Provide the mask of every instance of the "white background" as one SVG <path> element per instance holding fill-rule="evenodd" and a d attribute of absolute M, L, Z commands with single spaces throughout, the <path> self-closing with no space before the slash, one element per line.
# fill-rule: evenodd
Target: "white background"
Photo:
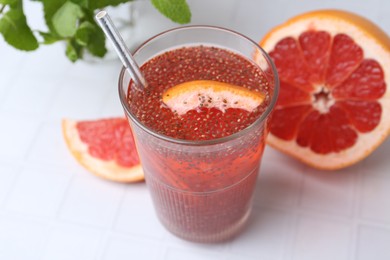
<path fill-rule="evenodd" d="M 56 260 L 189 259 L 222 259 L 226 260 L 241 259 L 339 260 L 365 259 L 390 260 L 390 160 L 390 141 L 386 142 L 367 159 L 352 167 L 338 172 L 321 172 L 305 166 L 269 148 L 266 151 L 255 197 L 253 214 L 245 231 L 232 242 L 214 245 L 203 245 L 186 242 L 171 236 L 157 221 L 144 183 L 127 185 L 113 183 L 94 177 L 77 164 L 66 148 L 61 133 L 61 118 L 88 119 L 123 115 L 117 95 L 117 78 L 121 64 L 117 61 L 78 62 L 72 65 L 65 57 L 63 44 L 44 46 L 32 53 L 18 52 L 0 40 L 0 260 Z M 321 8 L 341 8 L 361 14 L 372 20 L 390 34 L 390 2 L 383 0 L 271 0 L 190 0 L 194 24 L 206 24 L 223 26 L 239 31 L 257 41 L 272 27 L 301 12 Z M 133 45 L 162 30 L 175 26 L 145 2 L 137 3 L 139 14 L 129 45 Z M 44 29 L 40 3 L 25 1 L 29 23 L 35 28 Z M 128 11 L 126 6 L 120 8 L 119 13 L 126 16 Z"/>

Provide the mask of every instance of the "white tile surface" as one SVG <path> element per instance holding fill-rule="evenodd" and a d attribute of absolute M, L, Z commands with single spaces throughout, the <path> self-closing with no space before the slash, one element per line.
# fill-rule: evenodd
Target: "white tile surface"
<path fill-rule="evenodd" d="M 167 231 L 166 231 L 163 239 L 167 247 L 178 248 L 186 250 L 195 250 L 201 252 L 225 252 L 229 246 L 229 243 L 203 244 L 205 243 L 193 243 L 189 241 L 184 240 L 175 236 Z"/>
<path fill-rule="evenodd" d="M 358 241 L 357 258 L 355 259 L 362 260 L 368 260 L 372 259 L 381 260 L 385 260 L 390 259 L 390 252 L 389 248 L 390 242 L 390 229 L 386 229 L 382 228 L 367 226 L 361 226 L 359 230 Z"/>
<path fill-rule="evenodd" d="M 280 162 L 282 158 L 275 150 L 272 150 L 267 147 L 264 156 L 263 161 L 258 180 L 258 187 L 255 193 L 255 205 L 259 205 L 283 208 L 293 208 L 298 206 L 302 186 L 303 174 L 303 167 L 296 162 L 296 167 L 291 167 L 289 163 L 284 164 Z M 283 187 L 283 192 L 282 193 L 278 187 Z"/>
<path fill-rule="evenodd" d="M 118 209 L 121 198 L 123 195 L 124 187 L 118 184 L 114 184 L 100 179 L 97 177 L 88 175 L 86 172 L 83 174 L 76 174 L 72 181 L 71 185 L 67 192 L 66 196 L 59 214 L 60 219 L 77 223 L 107 228 L 111 226 Z"/>
<path fill-rule="evenodd" d="M 179 260 L 183 259 L 190 260 L 220 260 L 225 259 L 223 255 L 219 253 L 208 251 L 190 250 L 186 250 L 174 248 L 168 248 L 167 252 L 165 256 L 165 259 L 170 260 Z"/>
<path fill-rule="evenodd" d="M 1 124 L 0 131 L 0 155 L 2 158 L 19 159 L 24 159 L 36 134 L 39 124 L 36 118 L 32 118 L 27 116 L 22 113 L 13 113 L 13 114 L 0 111 L 0 120 Z"/>
<path fill-rule="evenodd" d="M 0 208 L 2 208 L 5 200 L 7 197 L 14 184 L 16 178 L 20 171 L 19 167 L 17 165 L 3 162 L 0 162 Z"/>
<path fill-rule="evenodd" d="M 114 237 L 108 243 L 105 253 L 102 258 L 102 260 L 118 260 L 141 259 L 147 259 L 154 260 L 161 259 L 163 252 L 161 245 L 155 241 L 131 238 L 127 239 Z"/>
<path fill-rule="evenodd" d="M 243 257 L 242 255 L 238 254 L 229 254 L 229 256 L 227 256 L 226 260 L 256 260 L 260 259 L 256 257 L 249 257 L 247 256 Z"/>
<path fill-rule="evenodd" d="M 109 92 L 106 97 L 104 102 L 101 107 L 101 116 L 103 117 L 107 117 L 124 116 L 124 111 L 122 105 L 121 105 L 117 89 L 116 90 L 114 86 L 111 91 L 110 89 Z"/>
<path fill-rule="evenodd" d="M 114 225 L 114 230 L 118 232 L 124 232 L 132 235 L 149 237 L 161 239 L 166 231 L 159 222 L 155 213 L 150 196 L 146 189 L 144 184 L 135 184 L 135 185 L 126 189 L 126 193 L 120 205 Z M 137 193 L 137 197 L 133 195 Z"/>
<path fill-rule="evenodd" d="M 389 170 L 387 162 L 388 158 L 387 152 L 390 146 L 390 139 L 387 139 L 382 145 L 378 147 L 378 149 L 373 152 L 369 157 L 364 160 L 361 164 L 362 171 L 364 176 L 368 178 L 374 177 L 383 178 L 389 180 L 390 178 Z"/>
<path fill-rule="evenodd" d="M 254 208 L 251 219 L 248 226 L 237 240 L 234 240 L 229 246 L 228 251 L 233 253 L 242 255 L 244 257 L 256 257 L 259 259 L 281 259 L 288 243 L 288 240 L 291 234 L 291 227 L 292 219 L 288 212 L 263 208 Z"/>
<path fill-rule="evenodd" d="M 360 213 L 363 218 L 382 221 L 390 224 L 390 200 L 384 198 L 390 198 L 390 191 L 389 187 L 390 183 L 390 178 L 382 178 L 374 176 L 371 176 L 370 172 L 364 172 L 362 178 L 362 182 L 360 206 Z"/>
<path fill-rule="evenodd" d="M 358 165 L 345 170 L 342 172 L 331 172 L 314 170 L 309 167 L 305 168 L 305 173 L 300 204 L 304 208 L 309 208 L 317 211 L 335 215 L 349 217 L 353 214 L 356 182 L 357 175 L 359 172 L 360 167 Z"/>
<path fill-rule="evenodd" d="M 49 112 L 49 116 L 54 119 L 69 118 L 75 118 L 79 119 L 84 118 L 91 118 L 96 117 L 100 109 L 101 104 L 104 102 L 106 93 L 103 91 L 96 91 L 96 89 L 100 87 L 95 81 L 85 82 L 79 78 L 70 77 L 67 81 L 61 82 L 58 86 L 58 92 L 54 96 L 52 102 L 52 106 Z M 85 100 L 89 100 L 86 105 Z"/>
<path fill-rule="evenodd" d="M 51 167 L 46 167 L 38 166 L 40 167 L 25 166 L 18 177 L 7 199 L 5 208 L 9 211 L 22 213 L 29 215 L 47 217 L 55 217 L 58 213 L 62 201 L 71 178 L 71 175 L 62 170 Z"/>
<path fill-rule="evenodd" d="M 8 215 L 4 217 L 0 216 L 0 259 L 25 260 L 25 259 L 38 260 L 43 250 L 44 241 L 47 235 L 46 224 L 38 221 L 30 220 L 32 219 Z"/>
<path fill-rule="evenodd" d="M 307 216 L 305 217 L 301 217 L 297 225 L 296 236 L 294 240 L 294 247 L 292 256 L 294 260 L 310 260 L 315 259 L 319 260 L 338 259 L 348 259 L 350 244 L 351 232 L 351 228 L 347 222 L 341 222 L 323 218 L 319 218 L 315 216 Z"/>
<path fill-rule="evenodd" d="M 36 116 L 40 116 L 47 111 L 50 106 L 50 101 L 52 97 L 56 90 L 56 86 L 60 83 L 60 79 L 58 77 L 56 78 L 50 75 L 43 77 L 40 75 L 33 75 L 29 77 L 17 77 L 14 81 L 15 86 L 7 93 L 7 98 L 2 105 L 3 109 L 10 112 L 15 111 L 22 113 L 26 115 Z M 31 87 L 35 91 L 30 91 Z M 43 92 L 46 95 L 42 95 Z"/>
<path fill-rule="evenodd" d="M 196 244 L 179 239 L 169 233 L 158 223 L 145 184 L 124 185 L 108 182 L 91 175 L 76 162 L 67 149 L 62 136 L 60 123 L 62 118 L 89 119 L 124 115 L 117 94 L 117 79 L 121 65 L 119 60 L 71 63 L 64 57 L 64 44 L 43 46 L 37 51 L 28 53 L 17 51 L 7 45 L 0 36 L 0 260 L 61 260 L 196 259 L 252 260 L 257 259 L 299 260 L 314 259 L 350 260 L 389 259 L 390 231 L 390 162 L 387 157 L 390 152 L 390 139 L 369 157 L 354 167 L 334 173 L 316 171 L 268 147 L 265 153 L 255 195 L 253 213 L 248 226 L 241 235 L 229 242 L 217 244 Z M 321 8 L 341 8 L 362 14 L 382 27 L 385 32 L 390 33 L 390 2 L 382 0 L 344 0 L 302 1 L 280 0 L 268 2 L 253 0 L 188 0 L 193 12 L 193 23 L 217 25 L 237 30 L 258 42 L 270 28 L 301 12 Z M 163 30 L 178 26 L 160 15 L 147 0 L 136 3 L 140 10 L 136 28 L 126 41 L 130 47 Z M 38 29 L 45 29 L 39 2 L 24 1 L 29 23 Z M 126 6 L 121 6 L 122 14 L 127 15 Z"/>
<path fill-rule="evenodd" d="M 9 68 L 19 68 L 21 64 L 22 64 L 26 54 L 18 51 L 12 48 L 7 46 L 2 46 L 5 44 L 1 43 L 1 47 L 0 54 L 2 60 L 6 60 L 8 62 L 0 62 L 0 71 L 1 75 L 0 80 L 0 108 L 2 107 L 2 103 L 6 100 L 6 97 L 11 90 L 11 89 L 15 84 L 15 79 L 19 77 L 20 73 L 18 69 L 13 70 L 9 70 Z"/>
<path fill-rule="evenodd" d="M 62 128 L 62 124 L 61 120 L 56 120 L 52 121 L 43 123 L 39 129 L 38 133 L 31 146 L 30 151 L 27 157 L 27 161 L 34 163 L 48 165 L 56 165 L 54 166 L 62 165 L 68 167 L 66 168 L 68 171 L 73 164 L 79 168 L 79 166 L 74 159 L 71 154 L 68 150 L 63 136 Z"/>
<path fill-rule="evenodd" d="M 66 260 L 75 259 L 92 260 L 96 258 L 102 236 L 102 232 L 94 229 L 67 224 L 57 224 L 50 228 L 47 241 L 42 258 L 42 260 L 50 260 L 54 259 L 59 260 Z"/>

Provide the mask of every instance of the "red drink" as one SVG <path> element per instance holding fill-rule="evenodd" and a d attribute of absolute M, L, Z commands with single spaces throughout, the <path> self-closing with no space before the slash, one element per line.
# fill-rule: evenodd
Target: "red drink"
<path fill-rule="evenodd" d="M 144 170 L 146 181 L 151 192 L 158 217 L 167 229 L 180 237 L 191 240 L 204 242 L 225 240 L 238 232 L 243 226 L 250 213 L 251 201 L 265 143 L 266 131 L 265 119 L 270 110 L 270 105 L 274 99 L 274 78 L 270 77 L 270 71 L 264 72 L 252 61 L 230 50 L 198 44 L 194 46 L 178 47 L 146 60 L 141 68 L 148 84 L 145 90 L 139 91 L 133 86 L 129 85 L 124 107 L 129 115 L 136 138 L 137 146 Z M 167 89 L 178 84 L 193 80 L 213 80 L 241 86 L 266 94 L 266 99 L 258 108 L 251 112 L 245 110 L 229 108 L 223 112 L 215 108 L 204 106 L 179 116 L 162 103 L 162 93 Z"/>
<path fill-rule="evenodd" d="M 169 136 L 177 139 L 194 140 L 206 140 L 219 138 L 233 134 L 249 126 L 262 114 L 269 104 L 269 97 L 252 113 L 242 109 L 228 109 L 224 112 L 215 108 L 207 107 L 201 107 L 196 110 L 192 110 L 183 115 L 177 115 L 162 103 L 161 96 L 165 90 L 181 83 L 196 80 L 211 80 L 223 82 L 245 87 L 265 94 L 269 83 L 259 68 L 255 64 L 233 52 L 214 47 L 199 46 L 195 47 L 185 47 L 169 51 L 150 60 L 140 68 L 148 84 L 148 90 L 143 92 L 133 90 L 128 96 L 129 106 L 134 114 L 142 123 L 160 134 Z"/>

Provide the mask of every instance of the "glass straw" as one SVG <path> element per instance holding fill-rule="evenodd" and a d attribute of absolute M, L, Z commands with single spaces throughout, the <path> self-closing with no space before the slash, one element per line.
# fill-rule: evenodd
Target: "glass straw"
<path fill-rule="evenodd" d="M 136 86 L 139 90 L 143 90 L 145 88 L 146 84 L 145 78 L 143 76 L 138 65 L 131 54 L 129 50 L 107 12 L 103 10 L 96 14 L 96 19 L 99 25 L 102 29 L 106 36 L 112 43 L 122 63 L 129 73 L 133 80 Z"/>

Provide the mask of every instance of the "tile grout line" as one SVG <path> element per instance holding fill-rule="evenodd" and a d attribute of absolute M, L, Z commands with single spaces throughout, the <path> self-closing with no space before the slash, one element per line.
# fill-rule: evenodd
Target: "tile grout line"
<path fill-rule="evenodd" d="M 287 243 L 286 244 L 284 251 L 282 255 L 282 259 L 288 260 L 293 259 L 294 255 L 294 250 L 296 245 L 295 238 L 297 237 L 298 229 L 299 224 L 302 217 L 302 202 L 303 192 L 306 174 L 306 168 L 303 164 L 300 168 L 301 170 L 301 177 L 299 181 L 298 196 L 295 207 L 291 209 L 292 213 L 291 222 L 293 223 L 291 227 L 290 228 L 291 232 Z"/>
<path fill-rule="evenodd" d="M 362 176 L 361 167 L 357 174 L 354 175 L 353 183 L 354 181 L 353 195 L 352 216 L 352 222 L 350 234 L 349 248 L 348 253 L 348 258 L 351 260 L 356 259 L 357 255 L 358 241 L 359 217 L 360 207 L 361 189 L 360 184 L 361 186 L 361 180 Z"/>
<path fill-rule="evenodd" d="M 47 107 L 46 111 L 43 113 L 43 117 L 47 120 L 49 121 L 58 120 L 57 118 L 54 118 L 50 116 L 50 109 L 55 103 L 56 98 L 60 95 L 61 90 L 65 88 L 66 86 L 61 80 L 61 78 L 57 78 L 59 79 L 55 82 L 59 83 L 55 86 L 60 86 L 51 94 L 51 98 L 48 100 L 46 105 Z M 68 67 L 64 70 L 64 74 L 63 77 L 65 77 L 69 76 L 71 70 L 71 66 L 66 66 Z"/>
<path fill-rule="evenodd" d="M 72 173 L 72 175 L 70 178 L 66 188 L 65 189 L 63 196 L 60 200 L 59 203 L 57 211 L 54 215 L 52 219 L 48 222 L 48 224 L 46 232 L 47 232 L 45 241 L 43 243 L 42 248 L 41 257 L 43 257 L 45 253 L 48 246 L 50 235 L 51 231 L 52 231 L 55 224 L 60 223 L 58 222 L 64 223 L 64 222 L 60 220 L 59 216 L 66 197 L 70 188 L 71 184 L 73 181 L 74 177 L 74 173 Z"/>
<path fill-rule="evenodd" d="M 23 154 L 22 158 L 26 163 L 28 160 L 28 158 L 32 150 L 38 139 L 39 134 L 43 131 L 44 123 L 43 121 L 40 121 L 37 128 L 36 127 L 35 132 L 28 145 L 25 150 Z"/>
<path fill-rule="evenodd" d="M 125 187 L 121 187 L 122 191 L 122 194 L 120 198 L 119 197 L 119 202 L 115 211 L 115 212 L 112 217 L 110 225 L 107 226 L 103 231 L 102 238 L 100 242 L 100 246 L 96 253 L 96 259 L 103 259 L 104 255 L 106 255 L 107 249 L 109 245 L 109 236 L 113 233 L 115 233 L 114 227 L 116 222 L 118 218 L 119 212 L 124 202 L 126 194 L 126 189 Z"/>
<path fill-rule="evenodd" d="M 65 203 L 66 198 L 68 195 L 70 191 L 71 186 L 75 179 L 75 175 L 77 175 L 73 172 L 71 172 L 72 176 L 70 178 L 66 188 L 65 188 L 63 196 L 60 201 L 59 204 L 57 211 L 55 215 L 55 217 L 57 220 L 61 220 L 60 216 L 61 212 L 62 209 Z"/>
<path fill-rule="evenodd" d="M 25 166 L 24 162 L 23 165 L 18 165 L 16 171 L 17 173 L 15 177 L 14 176 L 12 182 L 11 186 L 6 193 L 2 202 L 0 202 L 0 207 L 2 207 L 5 213 L 6 213 L 10 212 L 6 209 L 7 205 L 7 202 L 9 199 L 13 190 L 15 187 L 18 181 L 21 177 L 20 176 L 22 173 L 23 169 Z"/>

